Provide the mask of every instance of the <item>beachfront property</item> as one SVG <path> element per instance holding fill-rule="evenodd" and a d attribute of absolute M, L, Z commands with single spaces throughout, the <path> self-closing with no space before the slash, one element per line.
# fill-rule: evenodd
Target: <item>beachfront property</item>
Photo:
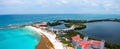
<path fill-rule="evenodd" d="M 32 26 L 37 27 L 47 27 L 48 25 L 48 23 L 47 22 L 43 22 L 41 23 L 36 23 L 32 24 Z"/>
<path fill-rule="evenodd" d="M 65 43 L 64 45 L 61 41 L 61 36 L 59 39 L 59 35 L 63 34 L 65 34 L 61 32 L 65 31 L 74 30 L 75 26 L 73 25 L 69 28 L 61 29 L 57 29 L 51 28 L 44 26 L 43 27 L 43 23 L 34 23 L 35 24 L 33 24 L 29 27 L 32 28 L 38 31 L 38 33 L 39 31 L 41 35 L 42 34 L 46 36 L 50 41 L 53 45 L 54 48 L 57 49 L 75 49 L 72 47 L 68 47 Z M 47 23 L 44 23 L 45 26 Z M 42 24 L 42 26 L 41 28 L 41 24 Z M 65 39 L 67 40 L 66 37 Z M 64 38 L 64 37 L 63 36 L 63 38 Z"/>
<path fill-rule="evenodd" d="M 88 37 L 84 37 L 83 39 L 79 36 L 81 35 L 75 35 L 77 36 L 73 36 L 72 39 L 72 44 L 74 45 L 75 49 L 100 49 L 104 49 L 104 45 L 105 41 L 103 40 L 100 41 L 96 40 L 88 40 Z M 79 47 L 80 48 L 78 48 L 78 47 Z"/>

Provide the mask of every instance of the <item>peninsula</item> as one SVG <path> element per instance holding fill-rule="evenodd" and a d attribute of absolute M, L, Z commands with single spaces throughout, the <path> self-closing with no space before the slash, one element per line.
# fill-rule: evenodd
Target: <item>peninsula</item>
<path fill-rule="evenodd" d="M 61 47 L 63 46 L 63 47 L 67 47 L 68 48 L 72 47 L 73 49 L 77 48 L 74 46 L 74 44 L 72 44 L 72 37 L 76 36 L 76 35 L 80 35 L 81 39 L 84 38 L 84 35 L 74 30 L 81 30 L 81 29 L 84 29 L 87 27 L 84 23 L 103 22 L 104 21 L 120 22 L 120 19 L 112 18 L 112 19 L 99 19 L 99 20 L 57 20 L 57 21 L 51 23 L 51 22 L 48 22 L 48 26 L 56 26 L 57 25 L 65 24 L 66 27 L 70 28 L 66 31 L 66 29 L 60 29 L 60 30 L 54 29 L 54 28 L 50 28 L 49 29 L 47 28 L 47 30 L 49 30 L 48 32 L 52 31 L 54 35 L 56 35 L 55 39 L 58 40 L 59 42 L 62 43 L 62 46 Z M 119 48 L 120 45 L 117 44 L 112 44 L 112 43 L 106 42 L 104 43 L 105 45 L 104 45 L 105 46 L 105 49 L 111 49 L 112 48 L 112 49 L 116 49 Z M 89 40 L 97 40 L 97 41 L 101 41 L 99 39 L 94 39 L 94 38 L 88 38 Z M 73 27 L 72 29 L 70 29 L 71 27 Z M 70 29 L 70 30 L 69 29 Z"/>

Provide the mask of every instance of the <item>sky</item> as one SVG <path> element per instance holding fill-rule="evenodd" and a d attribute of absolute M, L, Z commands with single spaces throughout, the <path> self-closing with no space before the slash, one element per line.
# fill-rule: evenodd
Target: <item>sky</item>
<path fill-rule="evenodd" d="M 120 14 L 120 0 L 0 0 L 0 14 L 79 14 L 83 13 L 88 14 Z"/>

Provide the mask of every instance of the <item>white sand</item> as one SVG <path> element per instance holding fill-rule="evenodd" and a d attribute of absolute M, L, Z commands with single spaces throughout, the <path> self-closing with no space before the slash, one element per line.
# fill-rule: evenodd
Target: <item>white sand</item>
<path fill-rule="evenodd" d="M 32 29 L 38 32 L 40 35 L 44 34 L 50 41 L 54 46 L 55 49 L 65 49 L 62 44 L 62 43 L 56 40 L 55 38 L 56 36 L 49 33 L 47 33 L 47 32 L 37 28 L 30 26 L 25 26 Z M 41 33 L 42 33 L 43 34 L 41 34 Z"/>

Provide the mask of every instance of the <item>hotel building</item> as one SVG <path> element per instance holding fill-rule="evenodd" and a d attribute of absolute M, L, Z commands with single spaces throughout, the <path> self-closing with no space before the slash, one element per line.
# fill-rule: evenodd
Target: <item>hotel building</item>
<path fill-rule="evenodd" d="M 73 36 L 72 39 L 72 43 L 75 47 L 75 49 L 78 49 L 77 47 L 81 47 L 79 49 L 104 49 L 104 45 L 105 41 L 103 40 L 100 41 L 96 40 L 88 40 L 88 37 L 84 37 L 83 39 L 79 36 L 81 35 L 75 35 L 77 36 Z"/>

